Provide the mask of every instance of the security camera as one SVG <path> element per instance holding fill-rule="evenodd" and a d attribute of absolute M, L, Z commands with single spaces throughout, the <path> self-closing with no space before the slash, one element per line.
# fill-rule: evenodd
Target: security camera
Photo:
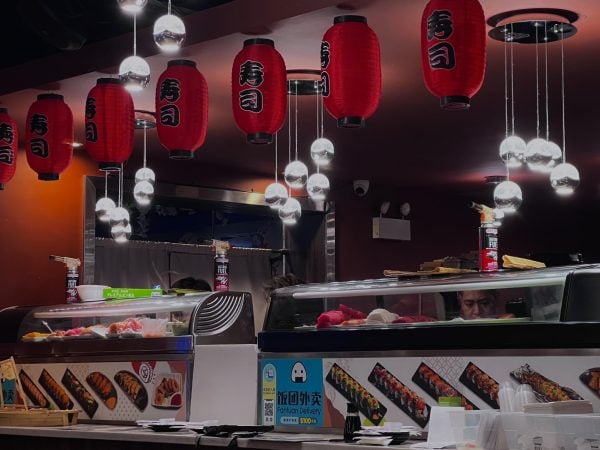
<path fill-rule="evenodd" d="M 364 196 L 368 193 L 370 183 L 369 180 L 354 180 L 353 183 L 353 189 L 355 194 L 360 197 Z"/>

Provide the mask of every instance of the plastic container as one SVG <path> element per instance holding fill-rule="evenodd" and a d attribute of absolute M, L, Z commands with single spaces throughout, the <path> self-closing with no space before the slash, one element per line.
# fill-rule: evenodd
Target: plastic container
<path fill-rule="evenodd" d="M 515 406 L 514 410 L 518 412 L 523 412 L 523 405 L 528 404 L 537 403 L 537 400 L 533 391 L 532 387 L 528 384 L 522 384 L 517 387 L 515 395 Z"/>
<path fill-rule="evenodd" d="M 104 300 L 103 291 L 105 289 L 109 289 L 111 286 L 99 285 L 80 285 L 76 286 L 77 292 L 81 301 L 83 302 L 92 301 L 97 301 Z"/>
<path fill-rule="evenodd" d="M 516 392 L 511 382 L 502 382 L 499 389 L 498 394 L 498 399 L 501 412 L 512 412 L 516 411 L 516 404 L 515 406 L 516 398 Z"/>

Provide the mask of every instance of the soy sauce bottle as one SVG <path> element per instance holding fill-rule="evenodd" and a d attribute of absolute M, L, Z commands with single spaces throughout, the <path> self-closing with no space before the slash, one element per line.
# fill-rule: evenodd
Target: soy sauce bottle
<path fill-rule="evenodd" d="M 344 431 L 344 442 L 353 442 L 354 433 L 360 430 L 361 426 L 357 405 L 353 403 L 347 403 L 347 412 L 345 420 Z"/>

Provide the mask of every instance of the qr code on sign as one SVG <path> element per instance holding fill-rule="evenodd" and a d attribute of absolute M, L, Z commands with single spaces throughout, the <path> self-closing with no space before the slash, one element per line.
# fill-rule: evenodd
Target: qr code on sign
<path fill-rule="evenodd" d="M 263 405 L 263 424 L 266 425 L 274 425 L 274 400 L 264 400 Z"/>

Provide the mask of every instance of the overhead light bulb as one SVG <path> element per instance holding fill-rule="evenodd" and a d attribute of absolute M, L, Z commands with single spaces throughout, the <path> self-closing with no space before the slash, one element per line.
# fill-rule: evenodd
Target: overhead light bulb
<path fill-rule="evenodd" d="M 571 195 L 579 184 L 580 180 L 579 172 L 574 165 L 567 163 L 561 163 L 552 170 L 550 176 L 550 182 L 557 194 L 565 196 Z"/>
<path fill-rule="evenodd" d="M 330 183 L 328 178 L 324 174 L 320 173 L 314 173 L 308 178 L 307 183 L 307 191 L 310 197 L 314 200 L 324 200 L 329 192 L 330 188 Z"/>
<path fill-rule="evenodd" d="M 559 145 L 551 141 L 547 141 L 547 147 L 546 151 L 551 155 L 552 159 L 547 165 L 543 167 L 541 171 L 544 173 L 550 173 L 555 166 L 560 163 L 560 161 L 562 158 L 562 150 Z"/>
<path fill-rule="evenodd" d="M 516 168 L 521 166 L 526 149 L 526 144 L 524 140 L 517 136 L 513 135 L 505 138 L 501 143 L 499 149 L 500 157 L 509 168 Z"/>
<path fill-rule="evenodd" d="M 494 201 L 496 208 L 500 210 L 505 214 L 510 214 L 515 212 L 520 206 L 522 202 L 522 192 L 520 187 L 512 181 L 503 181 L 496 186 L 494 190 Z"/>
<path fill-rule="evenodd" d="M 101 197 L 97 202 L 95 206 L 95 210 L 97 217 L 100 221 L 107 222 L 110 220 L 110 214 L 112 210 L 116 207 L 115 202 L 111 199 L 107 197 Z"/>
<path fill-rule="evenodd" d="M 278 214 L 280 218 L 285 225 L 294 225 L 301 216 L 301 206 L 298 200 L 290 196 L 285 202 L 279 209 Z"/>
<path fill-rule="evenodd" d="M 166 14 L 157 19 L 154 25 L 153 36 L 155 42 L 162 52 L 171 53 L 177 52 L 180 49 L 181 45 L 185 38 L 186 32 L 184 22 L 178 17 L 172 14 Z"/>
<path fill-rule="evenodd" d="M 284 172 L 284 178 L 286 183 L 290 188 L 295 189 L 300 189 L 304 187 L 307 181 L 308 175 L 308 169 L 306 165 L 299 160 L 295 160 L 287 165 Z"/>
<path fill-rule="evenodd" d="M 135 174 L 135 182 L 138 183 L 142 181 L 147 181 L 153 184 L 155 181 L 155 174 L 153 170 L 149 168 L 145 167 L 138 169 Z"/>
<path fill-rule="evenodd" d="M 136 14 L 142 10 L 147 3 L 147 0 L 116 0 L 122 10 L 128 13 Z"/>
<path fill-rule="evenodd" d="M 125 227 L 111 227 L 111 235 L 115 241 L 115 242 L 120 243 L 124 243 L 128 241 L 132 233 L 132 228 L 130 224 Z"/>
<path fill-rule="evenodd" d="M 267 186 L 265 193 L 265 202 L 273 209 L 278 211 L 288 198 L 288 192 L 286 188 L 283 184 L 279 183 L 272 183 Z"/>
<path fill-rule="evenodd" d="M 125 208 L 121 207 L 116 207 L 111 211 L 110 216 L 110 223 L 111 229 L 116 229 L 123 228 L 127 227 L 130 223 L 130 217 L 129 213 Z"/>
<path fill-rule="evenodd" d="M 504 212 L 501 210 L 497 208 L 496 207 L 493 211 L 494 218 L 493 225 L 496 227 L 500 227 L 502 224 L 502 220 L 505 216 Z"/>
<path fill-rule="evenodd" d="M 135 184 L 133 194 L 136 201 L 140 206 L 146 206 L 150 204 L 152 200 L 154 193 L 154 189 L 153 184 L 146 180 L 143 180 Z"/>
<path fill-rule="evenodd" d="M 315 164 L 319 166 L 323 166 L 328 165 L 332 161 L 334 154 L 334 146 L 332 142 L 328 139 L 324 138 L 317 138 L 311 145 L 311 157 Z"/>
<path fill-rule="evenodd" d="M 553 159 L 553 151 L 548 141 L 541 138 L 535 138 L 527 143 L 527 148 L 525 154 L 525 158 L 529 169 L 533 171 L 542 172 L 546 171 L 548 166 Z"/>
<path fill-rule="evenodd" d="M 129 56 L 122 61 L 119 68 L 119 77 L 124 83 L 125 88 L 132 92 L 138 92 L 144 89 L 150 80 L 150 68 L 147 62 L 142 58 L 138 56 Z"/>

